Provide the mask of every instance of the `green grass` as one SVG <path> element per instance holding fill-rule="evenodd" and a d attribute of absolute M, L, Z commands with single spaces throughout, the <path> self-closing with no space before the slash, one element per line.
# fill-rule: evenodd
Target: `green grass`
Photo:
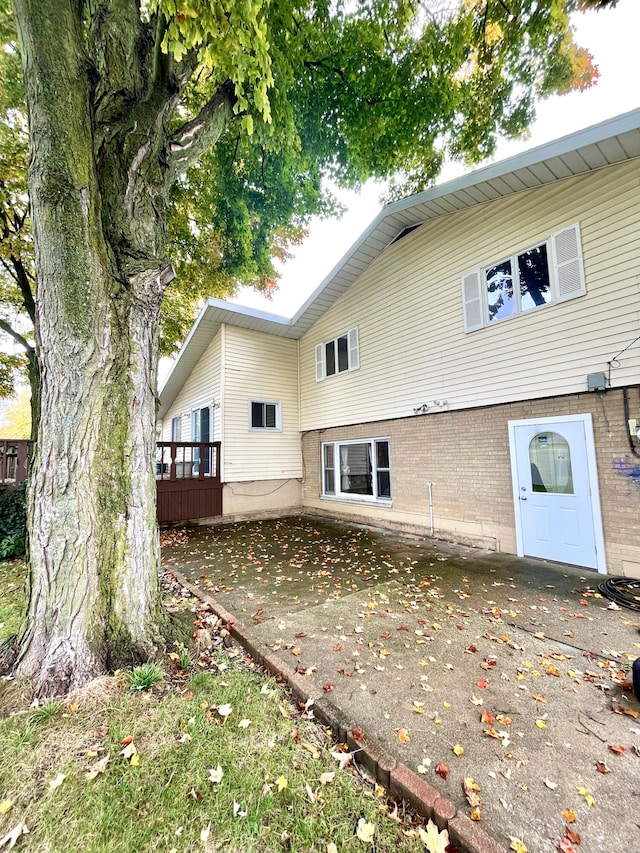
<path fill-rule="evenodd" d="M 27 571 L 25 563 L 20 559 L 9 562 L 0 563 L 0 589 L 2 593 L 0 597 L 0 642 L 17 633 L 24 615 L 25 601 L 25 586 Z"/>
<path fill-rule="evenodd" d="M 20 841 L 21 850 L 43 853 L 66 853 L 80 849 L 85 853 L 163 853 L 279 851 L 325 851 L 332 841 L 340 852 L 373 849 L 354 835 L 360 817 L 376 824 L 375 851 L 425 851 L 422 843 L 404 833 L 411 830 L 386 816 L 387 798 L 351 770 L 341 771 L 330 752 L 336 745 L 321 725 L 301 719 L 282 688 L 246 666 L 232 665 L 220 675 L 201 673 L 183 686 L 165 684 L 146 692 L 131 692 L 124 679 L 104 679 L 72 698 L 74 702 L 55 715 L 30 711 L 0 721 L 0 800 L 12 801 L 11 809 L 0 817 L 0 837 L 22 821 L 30 830 Z M 111 757 L 104 771 L 88 781 L 86 772 L 107 754 Z M 122 741 L 132 737 L 139 763 L 122 755 Z M 220 783 L 211 782 L 209 775 L 220 766 L 223 773 Z M 333 780 L 321 785 L 321 773 L 334 772 Z M 48 784 L 62 773 L 66 778 L 57 788 Z M 201 832 L 211 826 L 208 841 L 201 840 Z"/>

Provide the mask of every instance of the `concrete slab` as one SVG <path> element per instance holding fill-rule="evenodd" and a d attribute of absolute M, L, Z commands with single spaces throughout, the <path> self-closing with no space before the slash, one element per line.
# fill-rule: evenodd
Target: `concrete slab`
<path fill-rule="evenodd" d="M 640 654 L 639 614 L 614 608 L 595 591 L 599 576 L 586 570 L 305 518 L 192 530 L 188 544 L 165 548 L 163 567 L 183 572 L 246 626 L 253 639 L 271 649 L 270 659 L 295 672 L 307 695 L 326 698 L 385 755 L 414 772 L 454 806 L 452 829 L 464 835 L 465 827 L 481 829 L 505 849 L 518 837 L 534 853 L 553 853 L 566 834 L 567 820 L 576 814 L 570 828 L 581 836 L 581 853 L 640 852 L 640 705 L 628 687 L 630 663 Z M 476 813 L 465 795 L 465 778 L 476 782 L 480 806 Z"/>

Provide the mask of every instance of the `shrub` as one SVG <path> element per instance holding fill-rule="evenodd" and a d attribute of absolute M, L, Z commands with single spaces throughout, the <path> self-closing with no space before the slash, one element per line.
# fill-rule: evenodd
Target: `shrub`
<path fill-rule="evenodd" d="M 26 549 L 26 483 L 22 483 L 16 488 L 10 491 L 4 490 L 0 492 L 0 560 L 12 559 L 23 555 Z"/>

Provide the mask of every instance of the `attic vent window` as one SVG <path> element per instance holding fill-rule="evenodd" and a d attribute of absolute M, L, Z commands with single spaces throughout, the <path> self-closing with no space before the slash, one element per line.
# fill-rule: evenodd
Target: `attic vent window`
<path fill-rule="evenodd" d="M 407 226 L 400 231 L 393 239 L 390 245 L 391 245 L 399 241 L 418 228 L 419 228 L 421 223 Z"/>

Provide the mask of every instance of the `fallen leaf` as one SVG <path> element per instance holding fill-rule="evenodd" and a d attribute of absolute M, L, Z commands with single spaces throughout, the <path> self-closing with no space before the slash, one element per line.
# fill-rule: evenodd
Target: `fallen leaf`
<path fill-rule="evenodd" d="M 334 684 L 331 682 L 327 682 L 329 683 L 324 684 L 322 688 L 325 693 L 331 692 L 334 688 Z"/>
<path fill-rule="evenodd" d="M 333 782 L 335 777 L 335 772 L 323 772 L 319 778 L 320 783 L 323 785 Z"/>
<path fill-rule="evenodd" d="M 287 778 L 282 775 L 275 780 L 275 783 L 279 793 L 288 787 Z"/>
<path fill-rule="evenodd" d="M 537 719 L 535 722 L 536 726 L 541 729 L 545 729 L 548 727 L 546 722 L 545 721 L 541 719 Z"/>
<path fill-rule="evenodd" d="M 374 837 L 376 828 L 374 824 L 367 822 L 364 818 L 360 818 L 357 825 L 356 832 L 356 837 L 364 843 L 373 844 L 373 837 Z"/>
<path fill-rule="evenodd" d="M 510 836 L 511 843 L 510 845 L 510 849 L 516 851 L 516 853 L 528 853 L 528 849 L 525 845 L 519 838 Z"/>
<path fill-rule="evenodd" d="M 575 811 L 571 809 L 562 810 L 561 814 L 567 823 L 573 823 L 576 819 L 576 815 Z"/>
<path fill-rule="evenodd" d="M 569 839 L 565 837 L 559 842 L 558 847 L 560 853 L 577 853 L 575 848 Z"/>
<path fill-rule="evenodd" d="M 463 788 L 467 801 L 472 808 L 476 808 L 480 806 L 481 800 L 479 795 L 480 787 L 471 777 L 465 777 L 463 781 Z"/>
<path fill-rule="evenodd" d="M 581 844 L 581 836 L 570 828 L 569 826 L 565 826 L 565 835 L 572 843 L 577 845 Z"/>
<path fill-rule="evenodd" d="M 110 760 L 110 755 L 108 754 L 94 764 L 85 775 L 86 780 L 90 780 L 94 778 L 100 774 L 100 773 L 104 773 L 107 766 Z"/>
<path fill-rule="evenodd" d="M 334 842 L 330 842 L 327 846 L 327 848 L 326 853 L 338 853 L 338 849 Z"/>
<path fill-rule="evenodd" d="M 137 749 L 132 739 L 127 739 L 127 743 L 121 751 L 120 753 L 126 760 L 131 760 L 133 756 L 137 754 Z"/>
<path fill-rule="evenodd" d="M 20 823 L 18 824 L 0 840 L 0 848 L 5 847 L 8 849 L 12 849 L 21 836 L 29 834 L 29 830 L 25 823 Z"/>
<path fill-rule="evenodd" d="M 595 761 L 595 765 L 597 772 L 601 773 L 601 774 L 605 775 L 611 772 L 605 762 L 601 761 Z"/>
<path fill-rule="evenodd" d="M 398 738 L 399 742 L 404 744 L 409 743 L 411 739 L 408 732 L 405 728 L 398 729 Z"/>
<path fill-rule="evenodd" d="M 225 704 L 218 706 L 217 710 L 219 715 L 223 718 L 222 723 L 223 727 L 225 724 L 227 719 L 231 714 L 233 710 L 231 704 Z"/>
<path fill-rule="evenodd" d="M 533 699 L 542 703 L 547 704 L 547 700 L 545 696 L 542 694 L 532 694 Z"/>
<path fill-rule="evenodd" d="M 421 841 L 426 847 L 428 853 L 445 853 L 450 842 L 447 829 L 440 831 L 432 820 L 428 820 L 426 831 L 421 827 L 418 827 L 418 833 Z"/>
<path fill-rule="evenodd" d="M 495 719 L 493 715 L 489 711 L 485 709 L 481 715 L 481 722 L 488 725 L 492 725 Z"/>
<path fill-rule="evenodd" d="M 214 784 L 219 784 L 223 778 L 224 772 L 219 763 L 215 769 L 209 769 L 209 780 Z"/>
<path fill-rule="evenodd" d="M 210 821 L 208 825 L 206 828 L 202 829 L 200 835 L 200 839 L 201 841 L 206 843 L 208 841 L 210 833 L 211 826 L 211 822 Z"/>
<path fill-rule="evenodd" d="M 140 761 L 140 757 L 138 753 L 137 752 L 131 756 L 130 762 L 130 766 L 134 766 L 135 767 L 139 766 Z"/>
<path fill-rule="evenodd" d="M 489 683 L 483 678 L 479 678 L 476 683 L 479 688 L 484 689 L 488 687 L 489 687 Z"/>
<path fill-rule="evenodd" d="M 249 719 L 243 719 L 238 723 L 238 727 L 242 729 L 245 729 L 249 727 L 252 721 Z"/>
<path fill-rule="evenodd" d="M 626 747 L 625 747 L 621 745 L 613 745 L 609 744 L 608 746 L 609 750 L 617 754 L 622 754 L 626 752 Z"/>
<path fill-rule="evenodd" d="M 453 748 L 453 751 L 456 756 L 462 756 L 464 753 L 464 749 L 460 744 L 456 744 Z"/>
<path fill-rule="evenodd" d="M 473 808 L 469 815 L 470 819 L 474 821 L 479 821 L 482 819 L 480 807 L 476 807 L 474 808 Z"/>
<path fill-rule="evenodd" d="M 438 763 L 435 768 L 435 773 L 445 780 L 446 780 L 449 772 L 449 769 L 446 764 L 442 763 Z"/>
<path fill-rule="evenodd" d="M 234 799 L 233 806 L 233 813 L 234 817 L 246 817 L 248 812 L 247 808 L 242 809 L 242 805 Z"/>
<path fill-rule="evenodd" d="M 364 736 L 364 732 L 362 729 L 358 728 L 352 728 L 351 733 L 353 738 L 360 741 L 363 740 Z"/>
<path fill-rule="evenodd" d="M 344 769 L 351 764 L 353 756 L 353 752 L 339 752 L 331 752 L 332 757 L 339 762 L 340 770 Z"/>
<path fill-rule="evenodd" d="M 543 779 L 545 786 L 551 790 L 555 790 L 558 786 L 558 783 L 556 783 L 548 779 Z"/>
<path fill-rule="evenodd" d="M 595 799 L 584 786 L 580 786 L 576 788 L 580 795 L 583 796 L 586 802 L 590 807 L 595 806 Z"/>
<path fill-rule="evenodd" d="M 6 814 L 11 809 L 14 804 L 14 800 L 6 799 L 0 802 L 0 814 Z"/>

